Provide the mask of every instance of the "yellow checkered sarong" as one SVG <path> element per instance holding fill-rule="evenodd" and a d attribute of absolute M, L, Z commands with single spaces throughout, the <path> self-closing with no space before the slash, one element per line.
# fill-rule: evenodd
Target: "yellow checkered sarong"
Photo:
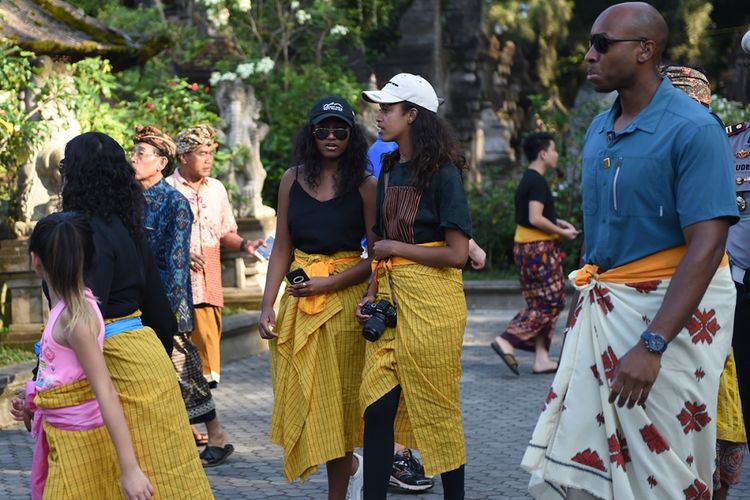
<path fill-rule="evenodd" d="M 364 289 L 362 284 L 327 294 L 324 300 L 305 299 L 307 305 L 303 306 L 300 299 L 286 294 L 282 297 L 277 320 L 278 338 L 270 341 L 269 345 L 274 394 L 274 404 L 270 430 L 271 441 L 284 447 L 284 476 L 289 483 L 298 478 L 303 481 L 316 470 L 317 465 L 341 457 L 362 443 L 363 425 L 358 397 L 366 342 L 354 313 Z M 303 267 L 310 277 L 340 273 L 354 266 L 359 260 L 357 252 L 340 252 L 330 256 L 309 254 L 295 250 L 296 261 L 290 268 Z M 302 310 L 320 310 L 313 315 Z"/>
<path fill-rule="evenodd" d="M 393 293 L 398 303 L 396 328 L 387 328 L 380 339 L 367 345 L 360 400 L 363 409 L 374 403 L 399 384 L 403 388 L 395 423 L 395 438 L 397 442 L 418 449 L 424 461 L 425 474 L 429 476 L 456 469 L 466 463 L 466 456 L 459 396 L 460 362 L 467 313 L 463 287 L 461 270 L 453 268 L 436 268 L 397 259 L 390 271 L 382 267 L 377 268 L 379 288 L 377 300 L 384 299 L 392 302 L 390 284 L 386 273 L 390 272 L 393 284 Z"/>
<path fill-rule="evenodd" d="M 48 473 L 44 488 L 43 499 L 78 499 L 87 498 L 118 499 L 123 498 L 119 481 L 120 477 L 118 463 L 114 448 L 105 426 L 83 431 L 77 431 L 59 429 L 44 421 L 44 432 L 50 450 L 47 457 Z M 62 385 L 37 393 L 33 402 L 41 409 L 55 409 L 78 405 L 95 398 L 87 381 L 83 380 L 75 383 Z"/>
<path fill-rule="evenodd" d="M 146 327 L 106 337 L 104 345 L 104 357 L 114 385 L 120 399 L 130 432 L 139 465 L 150 481 L 155 491 L 153 499 L 214 499 L 211 489 L 200 461 L 173 366 L 162 345 L 151 328 Z M 75 497 L 78 498 L 106 498 L 100 495 Z"/>

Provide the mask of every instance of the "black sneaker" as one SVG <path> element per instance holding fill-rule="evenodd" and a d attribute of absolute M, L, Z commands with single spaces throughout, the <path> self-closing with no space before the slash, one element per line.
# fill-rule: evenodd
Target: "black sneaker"
<path fill-rule="evenodd" d="M 424 491 L 433 487 L 434 483 L 432 478 L 428 478 L 424 476 L 424 468 L 417 458 L 413 455 L 410 449 L 406 448 L 395 454 L 390 478 L 389 485 L 396 488 L 407 491 Z"/>

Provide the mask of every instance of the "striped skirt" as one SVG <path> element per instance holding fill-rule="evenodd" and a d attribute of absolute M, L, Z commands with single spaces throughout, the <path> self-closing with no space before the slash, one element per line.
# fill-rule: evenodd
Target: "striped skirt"
<path fill-rule="evenodd" d="M 115 388 L 119 396 L 129 428 L 139 465 L 155 489 L 154 499 L 213 499 L 213 494 L 200 461 L 173 366 L 162 345 L 151 328 L 145 327 L 107 337 L 104 346 L 104 357 Z"/>
<path fill-rule="evenodd" d="M 284 447 L 284 476 L 289 483 L 298 478 L 303 481 L 316 470 L 317 465 L 340 457 L 362 444 L 363 424 L 358 398 L 366 343 L 354 312 L 364 290 L 364 283 L 321 296 L 306 302 L 315 302 L 321 311 L 310 315 L 301 309 L 304 305 L 300 299 L 286 294 L 282 297 L 277 320 L 278 338 L 270 341 L 269 345 L 274 394 L 274 403 L 270 431 L 271 441 Z M 296 250 L 297 261 L 291 268 L 304 267 L 309 276 L 340 273 L 355 265 L 358 260 L 356 252 L 341 252 L 332 256 L 310 255 Z"/>
<path fill-rule="evenodd" d="M 43 449 L 47 450 L 46 463 L 39 464 L 42 468 L 46 467 L 46 478 L 38 486 L 43 492 L 32 489 L 32 498 L 41 493 L 41 499 L 81 499 L 86 498 L 119 499 L 124 497 L 120 485 L 120 473 L 115 450 L 105 425 L 85 430 L 69 430 L 58 428 L 45 420 L 42 422 L 44 432 L 36 437 L 46 442 L 37 444 L 35 451 L 35 465 L 37 458 L 36 454 Z M 67 409 L 95 399 L 87 379 L 78 382 L 59 386 L 37 393 L 33 403 L 41 410 L 34 419 L 43 418 L 41 413 L 45 410 Z M 39 471 L 33 470 L 32 477 L 36 476 Z"/>
<path fill-rule="evenodd" d="M 402 391 L 394 428 L 396 442 L 418 449 L 423 459 L 426 475 L 433 475 L 456 469 L 466 463 L 466 456 L 460 404 L 459 383 L 461 375 L 461 353 L 467 313 L 461 271 L 453 268 L 437 268 L 413 263 L 394 267 L 390 272 L 393 284 L 393 293 L 398 303 L 396 328 L 386 328 L 382 337 L 375 342 L 368 342 L 360 398 L 363 410 L 400 384 Z M 392 302 L 391 289 L 384 269 L 379 269 L 379 283 L 378 300 L 384 299 Z"/>

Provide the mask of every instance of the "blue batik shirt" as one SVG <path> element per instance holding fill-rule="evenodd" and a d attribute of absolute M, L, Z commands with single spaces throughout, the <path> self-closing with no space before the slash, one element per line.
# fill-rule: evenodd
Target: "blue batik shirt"
<path fill-rule="evenodd" d="M 190 278 L 190 241 L 193 216 L 189 203 L 184 196 L 162 179 L 156 184 L 144 192 L 146 202 L 143 213 L 143 223 L 150 248 L 156 260 L 162 282 L 171 306 L 176 316 L 179 332 L 187 333 L 193 331 L 192 300 L 192 290 Z"/>
<path fill-rule="evenodd" d="M 622 265 L 663 250 L 685 244 L 683 228 L 697 222 L 726 217 L 733 223 L 737 221 L 738 215 L 730 166 L 732 159 L 729 144 L 720 120 L 682 91 L 674 88 L 668 78 L 664 78 L 650 102 L 630 124 L 619 132 L 614 132 L 614 123 L 621 111 L 619 98 L 610 110 L 597 116 L 588 129 L 583 145 L 582 185 L 586 262 L 608 269 Z"/>

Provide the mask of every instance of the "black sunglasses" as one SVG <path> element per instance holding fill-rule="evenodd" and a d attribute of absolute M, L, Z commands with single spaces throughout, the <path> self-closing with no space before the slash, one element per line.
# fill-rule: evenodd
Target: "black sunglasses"
<path fill-rule="evenodd" d="M 332 129 L 325 127 L 321 128 L 316 128 L 313 132 L 316 139 L 320 140 L 324 140 L 328 137 L 330 132 L 333 132 L 334 138 L 338 140 L 343 140 L 348 137 L 349 131 L 347 128 L 336 128 Z"/>
<path fill-rule="evenodd" d="M 638 42 L 642 43 L 648 41 L 648 39 L 643 37 L 638 38 L 620 39 L 610 38 L 601 33 L 590 35 L 590 47 L 593 47 L 598 53 L 603 54 L 607 53 L 611 45 L 615 43 L 626 42 Z"/>

